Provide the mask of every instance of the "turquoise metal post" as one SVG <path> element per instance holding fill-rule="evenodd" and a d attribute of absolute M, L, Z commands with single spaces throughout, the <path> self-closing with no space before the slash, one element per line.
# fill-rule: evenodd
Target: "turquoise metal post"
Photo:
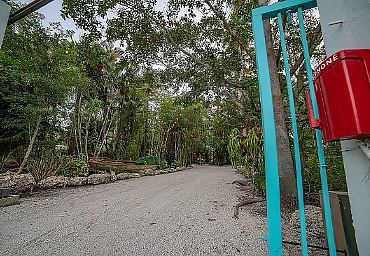
<path fill-rule="evenodd" d="M 316 140 L 317 144 L 320 167 L 321 181 L 325 215 L 325 219 L 327 231 L 329 250 L 331 256 L 337 255 L 336 252 L 336 247 L 334 237 L 332 220 L 328 188 L 326 169 L 325 159 L 323 146 L 322 141 L 322 137 L 321 130 L 316 129 Z M 300 6 L 297 11 L 298 13 L 299 23 L 304 53 L 309 86 L 313 107 L 315 118 L 319 119 L 319 115 L 317 103 L 315 95 L 313 82 L 312 79 L 312 69 L 311 69 L 309 52 L 306 35 L 303 18 L 302 9 Z"/>
<path fill-rule="evenodd" d="M 302 250 L 303 256 L 308 256 L 307 238 L 306 229 L 305 215 L 304 208 L 303 187 L 301 165 L 301 160 L 299 148 L 299 142 L 297 126 L 295 108 L 294 97 L 292 87 L 291 78 L 285 40 L 283 24 L 282 23 L 282 16 L 280 12 L 278 14 L 278 20 L 280 35 L 283 56 L 285 69 L 288 92 L 289 98 L 292 127 L 294 139 L 295 160 L 296 168 L 297 187 L 298 191 L 299 211 L 300 218 L 301 238 Z"/>
<path fill-rule="evenodd" d="M 277 149 L 275 124 L 271 86 L 271 85 L 265 39 L 262 16 L 261 15 L 253 16 L 253 12 L 252 10 L 253 23 L 258 71 L 259 75 L 260 99 L 261 99 L 264 142 L 265 163 L 266 177 L 267 206 L 268 232 L 267 243 L 269 250 L 269 255 L 282 255 L 282 240 L 281 223 L 280 200 L 280 193 L 279 182 Z"/>
<path fill-rule="evenodd" d="M 260 96 L 262 112 L 265 160 L 266 180 L 267 206 L 268 232 L 267 243 L 269 250 L 269 255 L 283 256 L 282 247 L 281 214 L 280 209 L 280 192 L 279 183 L 278 162 L 276 138 L 275 124 L 273 103 L 270 78 L 269 69 L 263 24 L 262 15 L 253 15 L 253 9 L 252 11 L 253 29 L 254 33 L 256 57 L 257 61 Z"/>

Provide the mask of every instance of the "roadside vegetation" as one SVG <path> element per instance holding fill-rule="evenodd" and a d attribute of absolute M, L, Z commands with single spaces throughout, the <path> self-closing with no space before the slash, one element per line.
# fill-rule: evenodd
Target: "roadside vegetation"
<path fill-rule="evenodd" d="M 164 10 L 156 10 L 156 1 L 107 1 L 103 4 L 88 0 L 64 0 L 62 15 L 73 19 L 87 33 L 78 40 L 74 40 L 73 31 L 64 30 L 57 22 L 46 28 L 41 25 L 42 15 L 35 13 L 8 27 L 0 51 L 0 148 L 1 169 L 10 160 L 17 162 L 17 173 L 30 172 L 38 181 L 52 175 L 85 176 L 89 173 L 88 162 L 90 158 L 107 157 L 111 159 L 130 160 L 162 165 L 183 166 L 199 162 L 215 165 L 231 164 L 251 177 L 263 194 L 265 187 L 265 180 L 262 125 L 251 18 L 251 9 L 267 3 L 263 1 L 232 0 L 226 1 L 169 0 Z M 316 204 L 321 184 L 313 129 L 309 128 L 305 96 L 308 86 L 297 22 L 293 15 L 293 26 L 284 21 L 293 80 L 306 200 Z M 294 177 L 291 127 L 282 57 L 276 24 L 274 20 L 268 28 L 272 36 L 266 39 L 277 66 L 271 70 L 277 79 L 273 84 L 275 110 L 277 114 L 280 171 L 284 173 L 283 177 Z M 325 145 L 330 190 L 347 190 L 339 143 L 329 143 Z M 325 59 L 319 21 L 312 12 L 305 12 L 306 27 L 313 63 Z M 294 198 L 295 184 L 282 179 L 283 196 Z M 21 6 L 17 1 L 5 1 L 15 10 Z M 108 12 L 114 12 L 113 18 L 108 18 Z"/>

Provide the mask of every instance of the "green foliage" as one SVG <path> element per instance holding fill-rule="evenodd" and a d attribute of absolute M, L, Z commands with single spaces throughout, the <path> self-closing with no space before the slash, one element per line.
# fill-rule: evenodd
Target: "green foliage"
<path fill-rule="evenodd" d="M 260 128 L 257 127 L 249 130 L 245 138 L 242 137 L 239 129 L 237 128 L 233 130 L 229 138 L 228 150 L 230 156 L 230 160 L 233 166 L 240 167 L 244 166 L 245 170 L 245 174 L 251 175 L 253 179 L 255 184 L 261 191 L 265 190 L 265 170 L 264 161 L 263 140 Z"/>
<path fill-rule="evenodd" d="M 87 176 L 89 171 L 89 167 L 85 157 L 82 153 L 79 157 L 67 156 L 63 153 L 57 150 L 53 150 L 48 147 L 43 147 L 41 151 L 36 154 L 34 154 L 27 164 L 27 168 L 28 172 L 34 176 L 35 180 L 39 181 L 46 178 L 50 176 L 61 175 L 68 177 L 83 176 Z"/>
<path fill-rule="evenodd" d="M 7 144 L 7 152 L 12 152 L 12 157 L 22 158 L 39 116 L 41 120 L 39 131 L 28 167 L 40 180 L 56 171 L 69 177 L 86 175 L 88 170 L 86 158 L 100 154 L 113 159 L 143 159 L 147 163 L 163 164 L 165 159 L 172 165 L 183 166 L 199 158 L 211 164 L 230 164 L 245 167 L 246 174 L 250 174 L 259 188 L 265 189 L 264 153 L 262 133 L 259 129 L 261 122 L 257 73 L 254 52 L 249 42 L 253 41 L 251 10 L 259 5 L 257 0 L 207 1 L 169 0 L 165 10 L 156 10 L 154 1 L 141 0 L 113 1 L 70 0 L 63 0 L 63 17 L 71 17 L 77 25 L 90 33 L 77 42 L 71 40 L 73 32 L 63 30 L 59 24 L 53 23 L 48 29 L 42 26 L 41 15 L 36 13 L 28 16 L 7 28 L 0 54 L 0 141 Z M 299 129 L 305 190 L 307 194 L 315 195 L 321 187 L 313 130 L 309 128 L 304 93 L 307 89 L 306 72 L 292 72 Z M 328 180 L 330 189 L 346 190 L 344 170 L 339 143 L 326 144 L 326 158 L 328 166 Z M 293 16 L 293 25 L 285 28 L 289 54 L 295 63 L 302 51 L 298 24 Z M 57 144 L 70 145 L 76 157 L 68 158 L 44 155 L 44 147 Z M 319 20 L 308 11 L 304 13 L 308 38 L 312 38 Z M 320 36 L 311 46 L 316 64 L 323 57 Z M 280 81 L 285 79 L 281 60 L 277 60 Z M 286 87 L 282 87 L 283 102 L 288 105 Z M 112 43 L 120 39 L 123 49 L 113 48 Z M 272 31 L 274 39 L 277 32 L 276 23 L 272 20 Z M 21 8 L 12 1 L 8 1 L 15 10 Z M 105 31 L 101 22 L 108 18 Z M 276 40 L 273 45 L 278 49 L 280 41 Z M 2 163 L 6 154 L 1 153 Z M 291 124 L 287 118 L 288 129 Z"/>
<path fill-rule="evenodd" d="M 205 163 L 205 159 L 201 158 L 197 158 L 198 165 L 199 164 L 201 165 Z"/>
<path fill-rule="evenodd" d="M 325 154 L 326 163 L 328 167 L 327 168 L 327 176 L 328 180 L 329 190 L 336 191 L 347 191 L 346 175 L 345 174 L 340 142 L 332 142 L 326 144 Z"/>
<path fill-rule="evenodd" d="M 261 127 L 250 130 L 245 141 L 246 150 L 247 152 L 244 159 L 244 162 L 248 171 L 253 175 L 255 185 L 262 191 L 265 191 L 266 187 L 265 173 L 263 141 L 262 135 L 262 131 L 259 131 Z M 260 132 L 258 136 L 257 134 Z"/>
<path fill-rule="evenodd" d="M 148 156 L 138 158 L 136 161 L 136 164 L 153 165 L 158 165 L 163 171 L 164 167 L 164 164 L 162 160 L 157 156 L 148 155 Z"/>
<path fill-rule="evenodd" d="M 0 50 L 0 132 L 1 136 L 0 140 L 8 142 L 12 151 L 17 153 L 13 156 L 19 158 L 24 156 L 26 147 L 36 127 L 38 127 L 36 142 L 51 141 L 56 144 L 64 141 L 65 128 L 63 126 L 68 110 L 66 106 L 74 86 L 78 84 L 84 84 L 86 80 L 81 69 L 75 64 L 79 62 L 75 60 L 73 51 L 69 49 L 73 44 L 66 39 L 71 35 L 71 31 L 64 31 L 58 23 L 53 23 L 46 29 L 42 24 L 42 15 L 34 13 L 7 27 L 4 38 L 3 44 Z M 45 169 L 53 169 L 48 161 L 40 161 L 32 163 L 29 167 L 38 173 Z M 21 7 L 13 1 L 8 1 L 14 11 Z M 40 174 L 36 175 L 42 177 L 46 175 Z M 39 126 L 35 125 L 41 121 Z"/>
<path fill-rule="evenodd" d="M 0 153 L 0 172 L 2 171 L 5 163 L 9 160 L 10 160 L 11 153 L 9 150 L 8 152 L 4 151 Z M 0 145 L 1 147 L 1 143 L 0 141 Z"/>
<path fill-rule="evenodd" d="M 138 158 L 140 154 L 140 150 L 138 146 L 137 145 L 133 143 L 134 144 L 129 144 L 126 148 L 123 155 L 123 159 L 136 159 Z"/>
<path fill-rule="evenodd" d="M 70 178 L 71 177 L 78 177 L 87 176 L 89 172 L 89 166 L 86 160 L 86 159 L 85 155 L 81 154 L 80 153 L 79 157 L 68 156 L 64 156 L 65 162 L 63 166 L 58 172 L 59 175 L 62 175 Z"/>
<path fill-rule="evenodd" d="M 242 144 L 240 132 L 238 128 L 235 128 L 232 132 L 229 138 L 229 142 L 227 147 L 229 152 L 230 160 L 233 166 L 241 166 L 243 165 L 242 148 Z"/>
<path fill-rule="evenodd" d="M 50 150 L 46 148 L 42 150 L 38 157 L 28 162 L 27 167 L 28 172 L 32 174 L 36 181 L 40 181 L 50 176 L 54 176 L 64 168 L 68 162 L 68 159 L 64 156 L 63 156 L 58 152 L 52 152 L 51 148 Z"/>
<path fill-rule="evenodd" d="M 250 164 L 254 165 L 256 169 L 258 169 L 261 173 L 264 169 L 264 159 L 263 140 L 262 135 L 261 133 L 259 138 L 256 133 L 256 129 L 251 129 L 248 133 L 247 137 L 245 141 L 245 145 L 247 153 L 246 155 L 247 157 L 244 162 L 248 168 L 249 170 L 250 168 Z"/>

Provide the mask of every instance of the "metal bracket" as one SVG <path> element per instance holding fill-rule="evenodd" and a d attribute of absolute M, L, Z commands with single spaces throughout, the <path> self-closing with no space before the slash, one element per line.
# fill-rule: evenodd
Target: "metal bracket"
<path fill-rule="evenodd" d="M 337 21 L 331 22 L 328 24 L 330 26 L 338 24 L 342 24 L 344 21 L 345 20 L 341 20 Z"/>
<path fill-rule="evenodd" d="M 321 129 L 321 123 L 320 119 L 316 119 L 314 116 L 314 112 L 312 103 L 311 98 L 311 96 L 309 91 L 306 92 L 306 97 L 308 112 L 310 127 L 313 128 L 317 129 Z"/>

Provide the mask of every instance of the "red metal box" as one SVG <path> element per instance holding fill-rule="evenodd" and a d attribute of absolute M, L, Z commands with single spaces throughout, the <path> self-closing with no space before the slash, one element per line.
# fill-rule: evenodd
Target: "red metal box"
<path fill-rule="evenodd" d="M 329 57 L 317 67 L 313 75 L 315 93 L 319 110 L 321 127 L 325 141 L 334 141 L 342 139 L 349 139 L 370 137 L 370 49 L 361 49 L 359 50 L 343 50 L 336 53 Z"/>

